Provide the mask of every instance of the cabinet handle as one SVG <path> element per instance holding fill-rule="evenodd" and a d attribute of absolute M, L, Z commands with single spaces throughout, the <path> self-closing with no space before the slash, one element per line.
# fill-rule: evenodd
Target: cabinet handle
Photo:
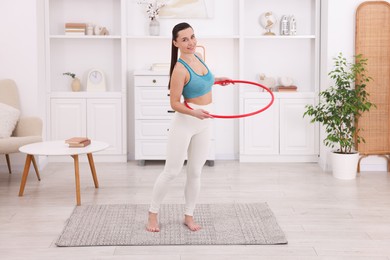
<path fill-rule="evenodd" d="M 154 78 L 152 82 L 155 83 L 158 81 L 155 79 Z"/>
<path fill-rule="evenodd" d="M 169 97 L 170 95 L 168 92 L 167 96 Z"/>
<path fill-rule="evenodd" d="M 167 110 L 168 113 L 175 113 L 175 111 L 173 110 Z"/>

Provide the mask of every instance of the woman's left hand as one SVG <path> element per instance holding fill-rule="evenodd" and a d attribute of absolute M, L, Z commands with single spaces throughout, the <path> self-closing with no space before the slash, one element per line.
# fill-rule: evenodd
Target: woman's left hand
<path fill-rule="evenodd" d="M 219 78 L 215 78 L 216 83 L 217 82 L 221 82 L 221 84 L 219 85 L 225 86 L 230 84 L 234 84 L 230 78 L 226 77 L 217 77 Z"/>

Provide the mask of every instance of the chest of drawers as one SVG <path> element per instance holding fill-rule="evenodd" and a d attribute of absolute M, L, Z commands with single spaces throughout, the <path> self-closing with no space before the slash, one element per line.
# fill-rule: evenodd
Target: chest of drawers
<path fill-rule="evenodd" d="M 164 75 L 159 72 L 145 71 L 134 71 L 134 116 L 135 120 L 134 124 L 135 128 L 135 160 L 137 160 L 139 165 L 144 165 L 146 160 L 165 160 L 168 134 L 169 130 L 170 122 L 175 112 L 170 105 L 168 85 L 169 79 L 168 74 Z M 215 153 L 215 141 L 213 136 L 211 142 L 207 164 L 210 166 L 214 165 Z"/>

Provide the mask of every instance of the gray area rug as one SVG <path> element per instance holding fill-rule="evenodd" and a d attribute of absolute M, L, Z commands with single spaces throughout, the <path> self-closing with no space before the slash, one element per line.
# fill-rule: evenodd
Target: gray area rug
<path fill-rule="evenodd" d="M 190 231 L 183 223 L 184 205 L 176 204 L 165 204 L 161 206 L 159 217 L 161 231 L 157 233 L 147 232 L 145 228 L 149 205 L 142 204 L 134 205 L 129 204 L 95 205 L 77 206 L 74 210 L 56 244 L 61 247 L 90 246 L 173 245 L 252 245 L 259 244 L 263 245 L 286 244 L 287 240 L 284 233 L 278 224 L 273 213 L 266 203 L 253 203 L 249 204 L 198 204 L 194 214 L 195 219 L 203 228 L 196 232 Z"/>

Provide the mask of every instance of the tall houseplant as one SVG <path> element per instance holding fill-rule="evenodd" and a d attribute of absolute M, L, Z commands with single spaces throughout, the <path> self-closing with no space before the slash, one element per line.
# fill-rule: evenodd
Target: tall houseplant
<path fill-rule="evenodd" d="M 355 56 L 355 62 L 348 62 L 341 52 L 334 60 L 334 68 L 328 74 L 333 81 L 334 85 L 319 93 L 320 99 L 318 105 L 307 105 L 304 115 L 312 117 L 311 122 L 317 122 L 323 125 L 327 136 L 324 140 L 324 144 L 331 148 L 338 147 L 332 154 L 332 160 L 333 174 L 336 178 L 347 179 L 352 179 L 356 177 L 357 164 L 359 155 L 354 149 L 356 143 L 364 142 L 364 140 L 359 134 L 362 129 L 356 128 L 356 120 L 363 112 L 369 111 L 373 104 L 368 100 L 369 94 L 366 90 L 366 85 L 371 79 L 366 73 L 367 59 L 364 59 L 361 54 Z M 351 169 L 346 169 L 346 159 L 351 158 L 352 162 Z M 343 157 L 340 165 L 338 165 L 337 158 L 339 155 Z"/>

